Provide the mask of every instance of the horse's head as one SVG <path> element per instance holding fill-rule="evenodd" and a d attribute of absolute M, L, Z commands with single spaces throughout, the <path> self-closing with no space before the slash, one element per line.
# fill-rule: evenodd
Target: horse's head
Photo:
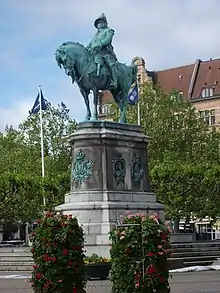
<path fill-rule="evenodd" d="M 73 84 L 76 79 L 76 66 L 77 62 L 79 62 L 82 57 L 85 59 L 86 49 L 84 46 L 78 43 L 70 42 L 65 42 L 56 50 L 55 55 L 56 60 L 59 67 L 62 68 L 62 66 L 65 70 L 66 74 L 72 78 L 72 82 Z"/>
<path fill-rule="evenodd" d="M 59 67 L 62 68 L 62 66 L 64 66 L 66 61 L 66 57 L 65 56 L 64 51 L 61 47 L 60 45 L 60 48 L 57 49 L 54 55 L 55 55 L 56 60 Z"/>

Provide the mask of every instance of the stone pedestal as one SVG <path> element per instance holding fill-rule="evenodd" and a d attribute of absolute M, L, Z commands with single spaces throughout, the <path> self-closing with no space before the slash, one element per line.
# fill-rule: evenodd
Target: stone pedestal
<path fill-rule="evenodd" d="M 148 214 L 157 213 L 164 219 L 164 206 L 156 202 L 156 195 L 150 191 L 148 171 L 147 140 L 146 136 L 142 133 L 139 126 L 134 125 L 122 124 L 104 121 L 97 122 L 88 122 L 79 124 L 77 130 L 70 139 L 70 143 L 72 147 L 72 161 L 71 184 L 71 190 L 65 197 L 65 203 L 55 208 L 57 211 L 61 211 L 65 214 L 71 214 L 77 217 L 81 225 L 82 223 L 86 236 L 86 245 L 87 255 L 94 253 L 105 256 L 109 256 L 109 232 L 112 226 L 120 222 L 121 217 L 127 212 Z"/>

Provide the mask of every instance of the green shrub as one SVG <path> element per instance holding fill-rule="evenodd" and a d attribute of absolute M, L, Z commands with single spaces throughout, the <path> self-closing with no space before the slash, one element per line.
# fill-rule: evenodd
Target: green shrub
<path fill-rule="evenodd" d="M 110 233 L 110 240 L 112 241 L 111 256 L 112 265 L 111 270 L 111 277 L 113 284 L 113 293 L 123 293 L 126 291 L 143 293 L 142 292 L 154 293 L 152 292 L 162 293 L 166 293 L 170 292 L 169 282 L 168 281 L 169 275 L 167 259 L 170 254 L 170 235 L 169 228 L 159 219 L 157 215 L 152 216 L 138 215 L 127 215 L 124 219 L 120 226 L 113 228 Z"/>
<path fill-rule="evenodd" d="M 32 247 L 31 251 L 33 255 L 34 263 L 32 275 L 30 282 L 35 293 L 62 293 L 78 293 L 85 292 L 84 290 L 86 283 L 86 273 L 83 259 L 85 257 L 83 248 L 84 244 L 84 237 L 82 228 L 79 225 L 77 219 L 70 216 L 55 214 L 48 211 L 42 218 L 37 220 L 38 225 L 34 230 L 31 237 L 32 243 Z"/>

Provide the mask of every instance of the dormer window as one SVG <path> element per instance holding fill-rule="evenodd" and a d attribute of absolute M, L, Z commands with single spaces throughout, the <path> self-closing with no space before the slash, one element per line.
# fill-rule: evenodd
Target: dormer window
<path fill-rule="evenodd" d="M 208 87 L 210 88 L 203 88 L 201 93 L 201 97 L 204 98 L 212 97 L 214 94 L 214 88 L 212 87 Z"/>

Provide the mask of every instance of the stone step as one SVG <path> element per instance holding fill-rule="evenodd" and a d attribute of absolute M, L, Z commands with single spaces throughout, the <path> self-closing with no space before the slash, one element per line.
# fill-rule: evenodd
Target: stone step
<path fill-rule="evenodd" d="M 30 246 L 27 246 L 23 247 L 0 247 L 0 252 L 18 252 L 25 251 L 30 252 L 31 248 Z"/>
<path fill-rule="evenodd" d="M 2 266 L 11 265 L 9 264 L 13 265 L 17 265 L 19 266 L 26 265 L 32 265 L 33 267 L 33 261 L 29 261 L 28 263 L 28 261 L 26 262 L 12 261 L 2 261 L 0 264 Z"/>
<path fill-rule="evenodd" d="M 0 262 L 0 271 L 32 271 L 33 269 L 33 264 L 35 263 L 31 262 L 18 262 L 14 261 L 16 262 L 3 261 L 5 262 Z"/>
<path fill-rule="evenodd" d="M 15 272 L 29 272 L 33 271 L 33 265 L 21 265 L 23 266 L 17 265 L 6 265 L 2 266 L 0 263 L 0 271 L 3 272 L 8 272 L 6 271 Z"/>
<path fill-rule="evenodd" d="M 193 248 L 210 247 L 220 247 L 220 241 L 209 241 L 205 242 L 200 242 L 184 243 L 174 243 L 170 246 L 172 246 L 172 249 L 185 248 Z"/>
<path fill-rule="evenodd" d="M 7 257 L 5 256 L 10 257 L 32 257 L 32 255 L 29 251 L 29 253 L 25 252 L 18 252 L 20 253 L 16 252 L 11 252 L 7 253 L 3 252 L 5 253 L 0 252 L 0 257 Z"/>
<path fill-rule="evenodd" d="M 2 261 L 3 262 L 24 262 L 31 261 L 29 262 L 33 261 L 33 258 L 30 256 L 10 256 L 6 255 L 4 256 L 0 256 L 0 265 Z"/>
<path fill-rule="evenodd" d="M 183 262 L 183 263 L 194 262 L 206 261 L 210 261 L 212 262 L 218 259 L 219 257 L 220 256 L 216 256 L 212 255 L 214 256 L 207 256 L 191 257 L 186 257 L 182 258 Z"/>
<path fill-rule="evenodd" d="M 216 252 L 220 251 L 220 246 L 216 246 L 214 247 L 199 247 L 183 248 L 171 248 L 171 252 L 175 253 L 188 252 L 199 252 L 212 251 L 216 251 Z"/>
<path fill-rule="evenodd" d="M 212 265 L 213 261 L 214 260 L 201 260 L 199 261 L 186 261 L 186 262 L 184 261 L 183 263 L 184 267 L 199 266 L 205 266 Z"/>
<path fill-rule="evenodd" d="M 194 257 L 198 257 L 202 256 L 201 257 L 205 256 L 209 257 L 210 256 L 216 256 L 220 257 L 220 251 L 193 251 L 189 252 L 190 251 L 186 252 L 176 252 L 172 253 L 172 258 L 178 257 L 176 258 L 182 257 L 180 258 Z"/>

